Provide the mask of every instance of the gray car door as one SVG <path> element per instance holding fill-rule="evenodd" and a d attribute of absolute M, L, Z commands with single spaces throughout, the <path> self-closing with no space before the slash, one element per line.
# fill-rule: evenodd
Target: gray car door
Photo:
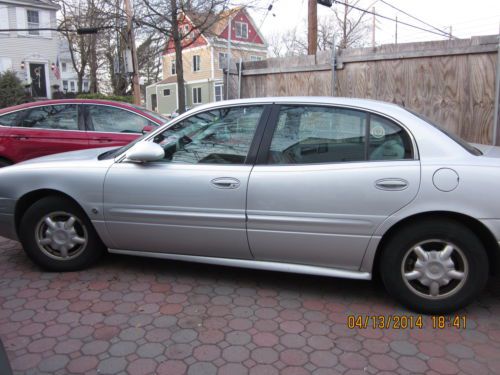
<path fill-rule="evenodd" d="M 271 116 L 275 125 L 266 129 L 257 163 L 251 174 L 248 189 L 247 207 L 249 244 L 254 257 L 260 260 L 279 261 L 355 270 L 359 268 L 368 243 L 377 226 L 390 215 L 410 202 L 417 195 L 420 179 L 420 165 L 411 136 L 402 126 L 380 116 L 355 109 L 315 106 L 283 105 L 275 107 Z"/>
<path fill-rule="evenodd" d="M 258 143 L 254 138 L 258 128 L 264 126 L 268 110 L 262 105 L 222 107 L 197 113 L 168 127 L 151 140 L 161 145 L 165 151 L 165 158 L 161 161 L 141 164 L 124 161 L 115 163 L 110 169 L 105 179 L 104 192 L 105 217 L 107 229 L 116 249 L 191 255 L 249 259 L 250 255 L 246 234 L 246 221 L 245 212 L 247 183 L 253 163 L 250 156 L 255 154 Z"/>

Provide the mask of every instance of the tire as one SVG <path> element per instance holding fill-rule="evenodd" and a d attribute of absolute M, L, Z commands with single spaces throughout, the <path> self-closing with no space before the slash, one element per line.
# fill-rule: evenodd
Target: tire
<path fill-rule="evenodd" d="M 380 265 L 381 278 L 389 294 L 406 307 L 418 312 L 428 314 L 445 314 L 466 306 L 477 296 L 485 286 L 488 278 L 489 269 L 488 258 L 484 246 L 475 234 L 467 227 L 458 222 L 450 220 L 440 220 L 432 219 L 405 227 L 390 238 L 382 250 Z"/>
<path fill-rule="evenodd" d="M 95 263 L 106 249 L 83 210 L 68 198 L 50 196 L 36 202 L 28 208 L 21 220 L 19 233 L 21 242 L 26 253 L 33 262 L 43 268 L 50 271 L 73 271 L 83 269 Z"/>

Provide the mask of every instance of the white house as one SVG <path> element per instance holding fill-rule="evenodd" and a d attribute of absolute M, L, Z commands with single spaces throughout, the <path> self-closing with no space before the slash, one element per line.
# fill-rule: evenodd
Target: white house
<path fill-rule="evenodd" d="M 78 75 L 74 69 L 68 44 L 67 40 L 63 37 L 61 37 L 59 46 L 59 66 L 61 77 L 62 85 L 59 89 L 65 93 L 70 92 L 74 93 L 78 92 Z M 90 80 L 87 75 L 85 75 L 82 82 L 82 92 L 88 92 L 90 88 Z"/>
<path fill-rule="evenodd" d="M 21 80 L 31 84 L 33 97 L 42 98 L 52 98 L 52 85 L 61 85 L 61 80 L 57 79 L 55 75 L 60 41 L 58 33 L 54 31 L 40 31 L 34 29 L 45 28 L 56 28 L 56 13 L 60 6 L 48 0 L 0 0 L 0 30 L 10 29 L 12 31 L 0 31 L 0 71 L 13 70 Z M 28 29 L 26 30 L 16 30 L 14 29 Z"/>

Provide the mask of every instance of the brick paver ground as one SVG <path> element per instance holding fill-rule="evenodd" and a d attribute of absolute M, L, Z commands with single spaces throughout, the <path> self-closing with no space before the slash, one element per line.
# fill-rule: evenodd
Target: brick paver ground
<path fill-rule="evenodd" d="M 409 314 L 391 300 L 377 283 L 267 272 L 109 255 L 96 266 L 86 271 L 69 273 L 43 273 L 27 259 L 18 243 L 0 238 L 0 335 L 16 374 L 229 374 L 271 375 L 276 374 L 450 374 L 461 373 L 477 375 L 500 373 L 500 278 L 493 278 L 479 300 L 459 314 L 467 314 L 467 329 L 432 329 L 429 317 L 424 319 L 425 329 L 349 329 L 346 324 L 348 314 Z"/>

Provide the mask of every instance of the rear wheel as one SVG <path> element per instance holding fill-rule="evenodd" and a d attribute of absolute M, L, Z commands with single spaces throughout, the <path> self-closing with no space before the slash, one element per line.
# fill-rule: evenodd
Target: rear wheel
<path fill-rule="evenodd" d="M 430 314 L 447 313 L 463 307 L 472 301 L 484 287 L 487 281 L 489 268 L 487 254 L 481 242 L 473 232 L 465 226 L 457 222 L 440 220 L 429 220 L 424 222 L 405 227 L 390 239 L 383 250 L 380 266 L 381 277 L 388 292 L 405 306 L 417 311 Z"/>
<path fill-rule="evenodd" d="M 20 238 L 26 253 L 35 263 L 46 269 L 54 271 L 71 271 L 85 268 L 96 261 L 105 249 L 90 221 L 80 207 L 68 199 L 60 197 L 46 197 L 33 204 L 25 213 L 20 223 Z"/>

